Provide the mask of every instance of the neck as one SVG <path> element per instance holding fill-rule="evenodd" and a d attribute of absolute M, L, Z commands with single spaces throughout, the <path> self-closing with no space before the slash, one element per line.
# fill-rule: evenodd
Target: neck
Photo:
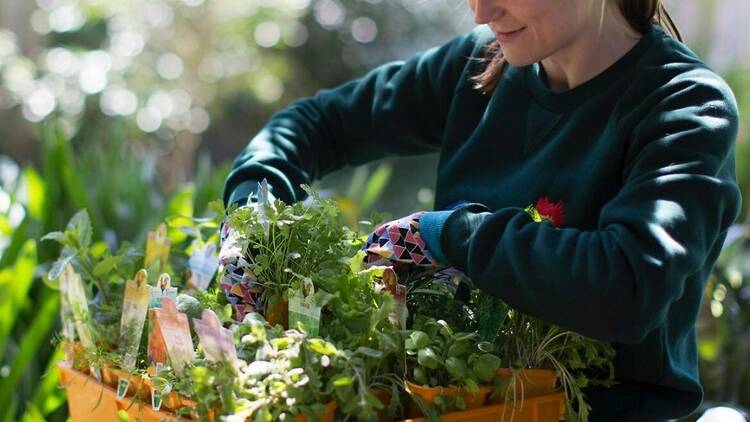
<path fill-rule="evenodd" d="M 555 92 L 563 92 L 574 88 L 592 79 L 612 65 L 629 51 L 638 41 L 643 36 L 633 30 L 619 12 L 611 8 L 606 9 L 602 20 L 597 19 L 590 25 L 581 30 L 573 40 L 550 56 L 541 61 L 550 89 Z"/>

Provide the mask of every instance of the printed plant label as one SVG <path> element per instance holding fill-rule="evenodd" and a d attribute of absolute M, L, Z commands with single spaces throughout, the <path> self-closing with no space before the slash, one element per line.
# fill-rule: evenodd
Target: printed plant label
<path fill-rule="evenodd" d="M 141 269 L 135 275 L 134 280 L 130 280 L 126 282 L 121 320 L 120 337 L 120 349 L 123 353 L 122 369 L 129 372 L 135 369 L 137 355 L 147 314 L 150 295 L 150 291 L 147 281 L 147 274 L 145 270 Z"/>
<path fill-rule="evenodd" d="M 289 301 L 288 305 L 289 309 L 289 328 L 296 328 L 300 325 L 310 336 L 317 336 L 319 333 L 321 307 L 315 302 L 314 289 L 313 283 L 307 278 L 303 283 L 303 288 L 300 290 L 290 289 L 288 293 Z"/>
<path fill-rule="evenodd" d="M 237 360 L 236 350 L 234 346 L 232 334 L 230 330 L 222 326 L 217 316 L 213 311 L 207 309 L 202 312 L 202 319 L 193 319 L 194 326 L 207 359 L 213 362 L 226 361 L 233 363 Z"/>

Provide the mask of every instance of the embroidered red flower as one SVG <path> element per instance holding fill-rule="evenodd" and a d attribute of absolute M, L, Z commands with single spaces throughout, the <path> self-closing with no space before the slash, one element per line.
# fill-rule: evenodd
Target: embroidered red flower
<path fill-rule="evenodd" d="M 539 222 L 546 220 L 551 222 L 554 227 L 561 228 L 564 221 L 564 205 L 563 201 L 553 202 L 547 197 L 545 196 L 537 199 L 536 203 L 527 207 L 525 210 L 531 216 L 534 221 Z"/>

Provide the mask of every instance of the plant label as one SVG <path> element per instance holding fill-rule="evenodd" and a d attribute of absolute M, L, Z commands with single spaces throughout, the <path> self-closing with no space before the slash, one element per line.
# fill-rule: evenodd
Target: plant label
<path fill-rule="evenodd" d="M 199 289 L 205 291 L 208 287 L 217 270 L 219 263 L 215 245 L 211 243 L 204 245 L 204 248 L 194 251 L 189 260 L 190 276 L 189 283 Z"/>
<path fill-rule="evenodd" d="M 273 208 L 273 204 L 271 199 L 268 186 L 267 179 L 264 178 L 261 182 L 258 183 L 257 194 L 257 201 L 256 212 L 258 216 L 259 220 L 261 224 L 266 230 L 265 234 L 267 239 L 269 233 L 268 231 L 269 227 L 269 218 L 266 212 L 266 206 Z"/>
<path fill-rule="evenodd" d="M 67 302 L 69 306 L 77 333 L 83 347 L 88 350 L 93 350 L 95 346 L 91 329 L 89 322 L 90 317 L 88 307 L 88 303 L 82 281 L 80 275 L 76 273 L 71 265 L 67 264 L 60 278 L 61 291 L 67 292 Z"/>
<path fill-rule="evenodd" d="M 159 262 L 161 270 L 167 267 L 170 248 L 170 241 L 167 236 L 167 229 L 165 223 L 160 223 L 155 232 L 149 232 L 146 244 L 144 267 L 148 268 L 153 262 Z"/>
<path fill-rule="evenodd" d="M 152 409 L 155 411 L 159 411 L 161 407 L 162 403 L 162 401 L 161 394 L 153 389 L 153 386 L 152 388 L 151 394 L 152 402 Z"/>
<path fill-rule="evenodd" d="M 154 324 L 152 334 L 161 338 L 156 341 L 155 347 L 161 347 L 162 343 L 165 349 L 176 375 L 180 376 L 186 364 L 193 360 L 194 350 L 188 320 L 185 314 L 178 312 L 173 301 L 169 298 L 164 298 L 161 309 L 157 308 L 151 310 L 154 317 Z M 149 350 L 151 354 L 151 344 Z"/>
<path fill-rule="evenodd" d="M 148 306 L 150 308 L 162 308 L 162 303 L 164 298 L 169 298 L 173 303 L 176 302 L 177 292 L 177 288 L 171 286 L 171 279 L 168 273 L 164 273 L 160 275 L 156 286 L 150 288 L 150 298 Z"/>
<path fill-rule="evenodd" d="M 406 322 L 408 315 L 408 309 L 406 303 L 407 286 L 399 284 L 397 275 L 392 267 L 389 267 L 384 270 L 382 278 L 384 284 L 387 290 L 391 293 L 394 298 L 394 311 L 388 316 L 392 323 L 397 324 L 403 329 L 406 329 Z"/>
<path fill-rule="evenodd" d="M 235 363 L 237 359 L 236 350 L 234 346 L 232 334 L 230 330 L 222 326 L 217 316 L 213 311 L 207 309 L 202 312 L 202 319 L 193 319 L 195 330 L 197 333 L 207 359 L 212 362 L 227 361 Z"/>
<path fill-rule="evenodd" d="M 59 284 L 60 294 L 60 314 L 62 330 L 62 335 L 65 340 L 65 348 L 66 361 L 73 362 L 74 356 L 74 350 L 73 343 L 76 338 L 76 332 L 75 319 L 68 298 L 68 286 L 67 279 L 61 275 Z"/>
<path fill-rule="evenodd" d="M 321 307 L 315 302 L 313 282 L 308 279 L 305 279 L 301 290 L 290 289 L 288 293 L 289 301 L 289 328 L 296 328 L 300 327 L 311 336 L 317 336 L 319 332 Z"/>
<path fill-rule="evenodd" d="M 150 291 L 147 281 L 147 274 L 145 269 L 141 269 L 136 274 L 134 279 L 126 282 L 121 320 L 120 337 L 120 349 L 123 353 L 122 369 L 129 372 L 135 369 L 136 360 L 138 349 L 141 339 L 149 305 Z"/>
<path fill-rule="evenodd" d="M 160 330 L 157 324 L 155 311 L 157 308 L 149 309 L 149 315 L 151 322 L 151 329 L 148 340 L 148 356 L 151 362 L 153 362 L 159 369 L 167 359 L 167 348 Z"/>
<path fill-rule="evenodd" d="M 121 400 L 125 398 L 126 395 L 129 388 L 129 381 L 128 379 L 120 378 L 118 381 L 117 394 L 117 398 Z"/>
<path fill-rule="evenodd" d="M 90 372 L 98 382 L 102 382 L 102 376 L 101 369 L 95 364 L 93 364 L 89 366 L 89 368 Z"/>

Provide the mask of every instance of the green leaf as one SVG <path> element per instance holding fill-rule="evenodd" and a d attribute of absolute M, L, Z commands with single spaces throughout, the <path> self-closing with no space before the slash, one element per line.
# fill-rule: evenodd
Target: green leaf
<path fill-rule="evenodd" d="M 336 387 L 347 387 L 352 385 L 353 383 L 353 379 L 349 376 L 348 376 L 343 375 L 339 376 L 333 380 L 333 385 Z"/>
<path fill-rule="evenodd" d="M 93 271 L 93 275 L 96 277 L 100 277 L 106 275 L 112 271 L 113 269 L 117 267 L 124 257 L 119 255 L 116 255 L 105 258 L 95 265 Z"/>
<path fill-rule="evenodd" d="M 431 369 L 435 369 L 439 366 L 440 362 L 437 355 L 431 347 L 427 347 L 419 350 L 417 354 L 417 360 L 419 364 L 423 366 Z"/>
<path fill-rule="evenodd" d="M 469 341 L 461 340 L 462 341 L 457 341 L 452 344 L 451 345 L 448 350 L 448 356 L 453 357 L 457 357 L 465 353 L 468 349 L 470 344 Z"/>
<path fill-rule="evenodd" d="M 409 337 L 410 338 L 406 338 L 404 344 L 406 350 L 409 351 L 417 350 L 417 348 L 416 348 L 413 340 Z"/>
<path fill-rule="evenodd" d="M 309 348 L 313 351 L 319 354 L 328 356 L 333 355 L 337 352 L 336 347 L 331 343 L 321 339 L 316 338 L 312 338 L 307 341 Z"/>
<path fill-rule="evenodd" d="M 359 200 L 359 209 L 366 210 L 372 206 L 383 191 L 391 177 L 392 169 L 390 165 L 386 163 L 382 163 L 378 167 L 369 179 Z"/>
<path fill-rule="evenodd" d="M 0 362 L 3 362 L 3 357 L 6 350 L 6 344 L 22 308 L 27 300 L 27 295 L 33 283 L 34 271 L 37 264 L 37 258 L 36 243 L 30 238 L 24 243 L 13 267 L 7 268 L 0 271 L 0 307 Z"/>
<path fill-rule="evenodd" d="M 459 394 L 455 396 L 455 400 L 456 408 L 459 410 L 465 410 L 466 408 L 466 404 L 463 395 Z"/>
<path fill-rule="evenodd" d="M 44 416 L 36 406 L 32 403 L 28 403 L 25 410 L 24 414 L 20 420 L 22 422 L 45 422 Z"/>
<path fill-rule="evenodd" d="M 71 246 L 66 234 L 60 231 L 55 231 L 46 234 L 39 240 L 43 241 L 50 240 L 55 241 L 65 246 Z"/>
<path fill-rule="evenodd" d="M 194 187 L 191 185 L 187 185 L 174 194 L 170 200 L 167 209 L 167 216 L 180 216 L 192 220 L 194 210 L 193 205 Z M 178 229 L 170 225 L 168 232 L 168 236 L 174 244 L 181 243 L 186 239 L 186 235 Z"/>
<path fill-rule="evenodd" d="M 363 264 L 363 260 L 366 255 L 366 251 L 360 250 L 351 258 L 350 257 L 349 263 L 350 269 L 353 274 L 357 274 L 362 270 Z"/>
<path fill-rule="evenodd" d="M 479 385 L 474 380 L 470 378 L 467 378 L 463 381 L 465 386 L 468 391 L 476 394 L 479 390 Z"/>
<path fill-rule="evenodd" d="M 396 339 L 393 338 L 395 337 L 392 333 L 385 331 L 387 332 L 376 331 L 379 339 L 379 349 L 386 354 L 391 353 L 395 353 L 399 351 L 399 348 Z"/>
<path fill-rule="evenodd" d="M 437 323 L 440 327 L 440 332 L 443 336 L 448 337 L 452 337 L 453 335 L 453 331 L 447 323 L 446 321 L 442 320 L 438 320 Z"/>
<path fill-rule="evenodd" d="M 67 265 L 73 260 L 76 255 L 75 250 L 67 246 L 66 245 L 61 253 L 61 255 L 53 264 L 48 274 L 48 278 L 51 280 L 57 280 L 64 270 Z"/>
<path fill-rule="evenodd" d="M 65 391 L 59 388 L 60 379 L 59 372 L 56 367 L 57 362 L 65 358 L 64 353 L 61 347 L 57 347 L 48 360 L 47 366 L 44 375 L 36 386 L 32 400 L 32 404 L 43 416 L 47 416 L 58 409 L 66 403 Z"/>
<path fill-rule="evenodd" d="M 360 347 L 356 349 L 355 353 L 363 354 L 364 355 L 375 358 L 380 358 L 383 356 L 383 352 L 371 348 L 365 347 Z"/>
<path fill-rule="evenodd" d="M 418 366 L 413 369 L 414 382 L 415 381 L 419 384 L 424 386 L 428 386 L 429 382 L 427 377 L 423 368 L 422 368 Z"/>
<path fill-rule="evenodd" d="M 92 230 L 90 218 L 86 209 L 82 209 L 75 214 L 71 219 L 66 228 L 66 233 L 72 234 L 77 243 L 80 248 L 87 248 L 91 245 L 92 235 Z"/>
<path fill-rule="evenodd" d="M 479 379 L 484 382 L 489 382 L 495 377 L 498 369 L 500 368 L 501 362 L 500 358 L 491 354 L 482 354 L 472 363 L 472 369 Z"/>
<path fill-rule="evenodd" d="M 41 221 L 44 219 L 47 199 L 46 190 L 46 185 L 43 179 L 33 167 L 27 166 L 24 170 L 24 179 L 27 190 L 27 200 L 26 207 L 30 215 L 36 220 Z"/>
<path fill-rule="evenodd" d="M 28 327 L 19 343 L 18 351 L 11 362 L 9 376 L 0 380 L 0 403 L 8 403 L 16 392 L 21 377 L 25 374 L 28 364 L 35 359 L 36 353 L 42 343 L 48 339 L 49 332 L 57 321 L 57 313 L 59 309 L 59 295 L 54 292 L 48 291 L 41 303 L 38 307 L 35 316 Z"/>
<path fill-rule="evenodd" d="M 448 357 L 445 362 L 445 367 L 448 373 L 454 378 L 459 381 L 465 380 L 469 375 L 468 367 L 465 361 L 459 358 L 455 357 Z"/>
<path fill-rule="evenodd" d="M 416 330 L 411 333 L 409 338 L 413 341 L 413 349 L 421 349 L 427 346 L 431 343 L 429 336 L 423 331 Z"/>

